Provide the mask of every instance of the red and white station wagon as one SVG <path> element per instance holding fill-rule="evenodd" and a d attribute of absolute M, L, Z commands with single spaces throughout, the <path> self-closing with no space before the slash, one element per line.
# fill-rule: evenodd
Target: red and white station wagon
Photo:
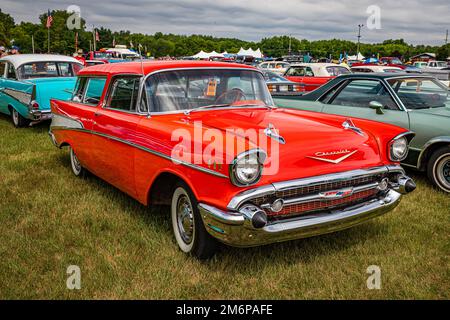
<path fill-rule="evenodd" d="M 71 167 L 75 175 L 80 176 L 87 170 L 110 183 L 145 205 L 169 204 L 174 234 L 180 249 L 204 259 L 214 253 L 218 241 L 234 246 L 253 246 L 323 234 L 350 227 L 391 210 L 399 203 L 402 194 L 410 192 L 415 188 L 414 182 L 404 174 L 399 162 L 406 157 L 412 133 L 398 127 L 370 121 L 275 107 L 261 72 L 249 66 L 216 62 L 165 61 L 159 62 L 108 64 L 85 68 L 81 72 L 71 101 L 51 100 L 53 116 L 50 135 L 56 147 L 70 147 Z"/>

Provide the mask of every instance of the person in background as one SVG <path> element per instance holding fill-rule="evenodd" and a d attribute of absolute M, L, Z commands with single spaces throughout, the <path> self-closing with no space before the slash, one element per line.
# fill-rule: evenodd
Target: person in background
<path fill-rule="evenodd" d="M 0 57 L 2 57 L 6 56 L 6 48 L 4 46 L 0 46 Z"/>
<path fill-rule="evenodd" d="M 19 51 L 19 47 L 15 46 L 12 46 L 10 51 L 10 55 L 13 55 L 20 54 Z"/>
<path fill-rule="evenodd" d="M 77 49 L 79 50 L 75 53 L 74 54 L 74 58 L 81 62 L 85 67 L 86 65 L 86 60 L 83 54 L 83 50 L 81 49 Z"/>

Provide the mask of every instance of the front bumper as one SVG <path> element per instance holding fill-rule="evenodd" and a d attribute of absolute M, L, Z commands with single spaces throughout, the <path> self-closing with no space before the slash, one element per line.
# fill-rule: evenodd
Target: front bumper
<path fill-rule="evenodd" d="M 30 110 L 29 113 L 30 119 L 33 121 L 43 121 L 48 120 L 52 118 L 52 114 L 51 110 Z"/>
<path fill-rule="evenodd" d="M 403 170 L 399 167 L 384 169 L 394 174 L 398 174 L 398 181 L 391 181 L 387 190 L 375 198 L 364 202 L 337 209 L 330 209 L 308 214 L 280 220 L 265 221 L 257 225 L 252 215 L 242 209 L 245 205 L 240 197 L 229 203 L 228 210 L 224 211 L 204 203 L 200 203 L 198 207 L 206 229 L 214 237 L 226 244 L 238 247 L 249 247 L 315 236 L 349 228 L 381 215 L 394 209 L 399 203 L 401 199 L 401 194 L 411 192 L 413 188 L 406 191 L 404 187 L 405 182 L 415 184 L 408 177 L 404 176 Z M 259 188 L 259 192 L 269 192 Z M 246 196 L 252 192 L 246 192 Z"/>

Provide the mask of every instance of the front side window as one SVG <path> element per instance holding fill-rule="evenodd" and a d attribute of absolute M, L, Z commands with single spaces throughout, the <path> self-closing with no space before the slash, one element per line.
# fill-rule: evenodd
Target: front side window
<path fill-rule="evenodd" d="M 190 70 L 170 71 L 158 73 L 147 78 L 145 85 L 146 93 L 151 112 L 170 112 L 212 106 L 218 106 L 222 107 L 231 106 L 262 106 L 273 105 L 273 101 L 265 83 L 263 75 L 259 72 L 239 69 L 219 69 L 215 70 L 207 69 L 198 69 L 196 70 Z"/>
<path fill-rule="evenodd" d="M 108 100 L 107 107 L 124 111 L 131 112 L 136 111 L 136 104 L 139 91 L 140 77 L 117 77 L 112 82 L 110 94 Z"/>
<path fill-rule="evenodd" d="M 402 79 L 390 79 L 388 82 L 392 87 L 407 109 L 417 109 L 436 108 L 450 106 L 449 90 L 447 88 L 440 84 L 438 80 L 423 78 L 404 78 Z"/>
<path fill-rule="evenodd" d="M 382 104 L 385 109 L 398 110 L 398 108 L 395 102 L 386 88 L 380 81 L 372 80 L 353 80 L 348 83 L 329 103 L 333 105 L 338 105 L 354 107 L 358 107 L 369 108 L 371 102 L 377 102 Z"/>
<path fill-rule="evenodd" d="M 21 79 L 39 78 L 46 77 L 72 77 L 76 76 L 81 69 L 83 65 L 77 63 L 63 62 L 35 62 L 29 63 L 23 65 L 18 68 L 18 72 Z"/>
<path fill-rule="evenodd" d="M 92 105 L 97 105 L 100 101 L 104 87 L 106 82 L 106 78 L 101 77 L 97 78 L 79 77 L 76 84 L 74 93 L 72 97 L 72 101 Z"/>

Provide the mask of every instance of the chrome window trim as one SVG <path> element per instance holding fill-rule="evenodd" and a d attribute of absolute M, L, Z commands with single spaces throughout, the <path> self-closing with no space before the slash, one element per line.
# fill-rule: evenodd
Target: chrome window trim
<path fill-rule="evenodd" d="M 175 68 L 169 68 L 156 70 L 147 74 L 143 76 L 143 80 L 141 84 L 138 97 L 139 101 L 142 99 L 142 94 L 145 89 L 145 84 L 148 78 L 153 75 L 165 72 L 169 72 L 185 70 L 239 70 L 256 72 L 261 74 L 264 80 L 264 75 L 263 71 L 256 68 L 232 67 L 184 67 L 186 68 L 180 67 Z M 175 114 L 184 113 L 186 110 L 165 111 L 161 112 L 151 112 L 147 100 L 147 104 L 148 112 L 146 113 L 150 118 L 154 115 L 171 114 Z M 224 107 L 220 108 L 213 108 L 205 109 L 207 110 L 230 108 L 231 107 Z M 236 106 L 236 108 L 250 108 L 243 106 Z M 269 90 L 268 92 L 269 97 L 271 97 Z M 201 111 L 206 111 L 204 109 Z M 271 106 L 274 107 L 274 104 Z M 265 86 L 267 90 L 267 86 Z"/>
<path fill-rule="evenodd" d="M 393 172 L 404 173 L 404 170 L 398 165 L 385 165 L 387 166 L 374 167 L 366 169 L 359 169 L 348 171 L 299 179 L 277 182 L 267 185 L 244 191 L 238 194 L 231 199 L 227 206 L 228 210 L 237 211 L 242 204 L 252 199 L 272 194 L 276 192 L 289 190 L 290 189 L 300 188 L 323 183 L 349 180 L 354 179 L 361 178 L 378 174 L 381 174 Z"/>

